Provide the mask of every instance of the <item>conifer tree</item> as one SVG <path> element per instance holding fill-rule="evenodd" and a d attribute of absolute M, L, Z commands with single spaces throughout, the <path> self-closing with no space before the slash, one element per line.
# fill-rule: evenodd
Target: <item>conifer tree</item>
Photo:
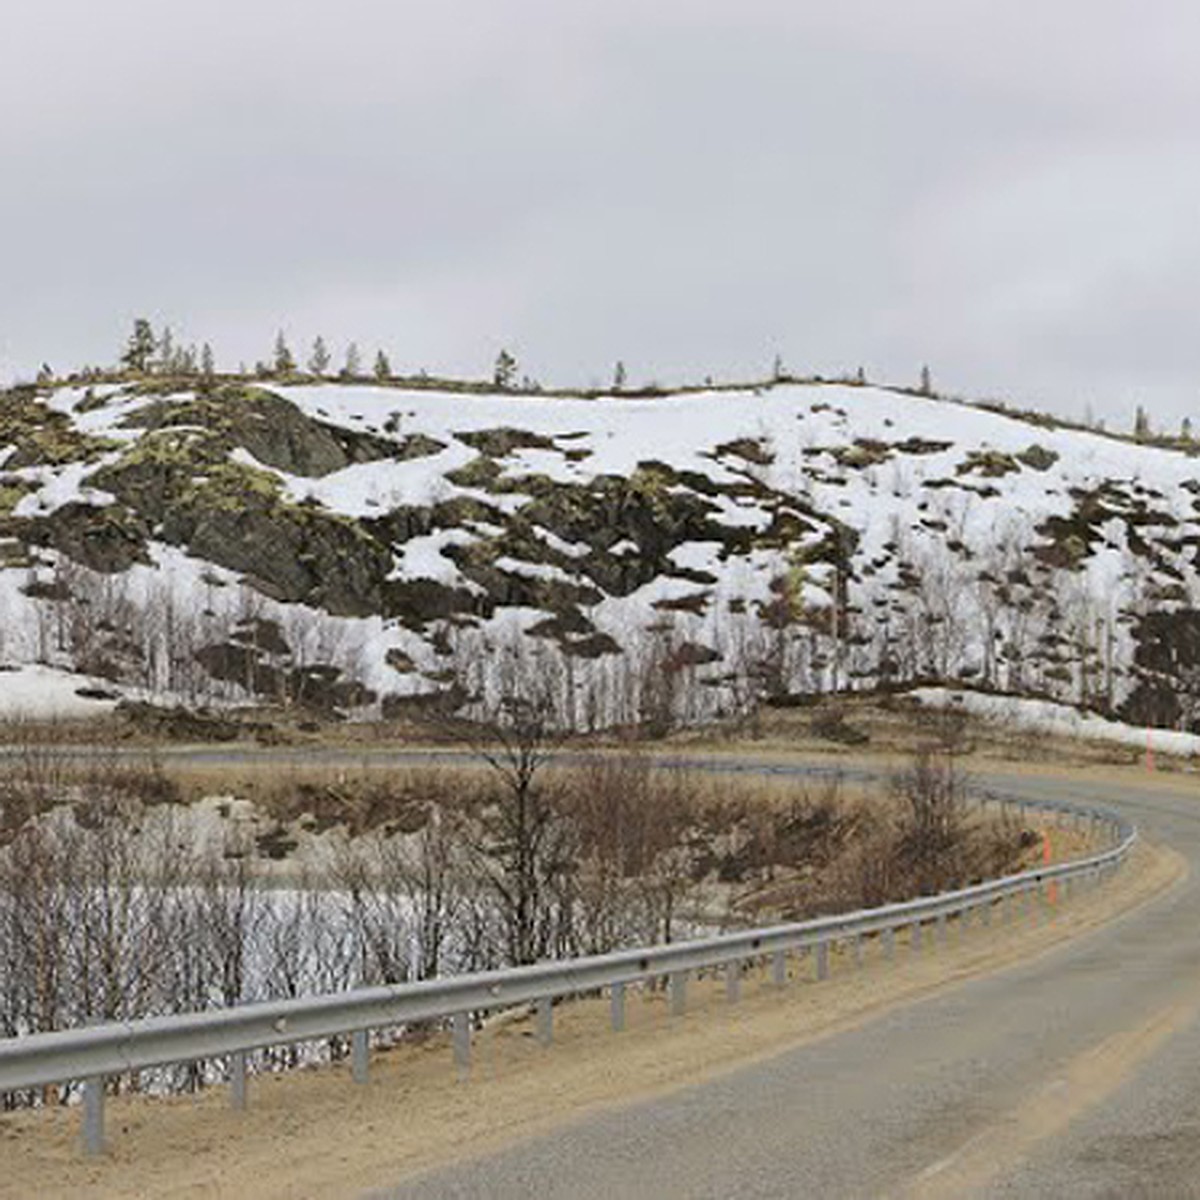
<path fill-rule="evenodd" d="M 273 359 L 274 373 L 279 376 L 287 376 L 293 374 L 296 368 L 295 361 L 286 342 L 284 334 L 281 330 L 277 335 L 274 346 Z"/>
<path fill-rule="evenodd" d="M 517 378 L 518 366 L 517 360 L 506 349 L 502 349 L 495 363 L 493 379 L 495 386 L 502 390 L 511 390 Z"/>
<path fill-rule="evenodd" d="M 145 372 L 155 351 L 155 339 L 150 322 L 144 318 L 137 318 L 134 323 L 134 327 L 120 360 L 123 365 L 136 372 Z"/>
<path fill-rule="evenodd" d="M 627 374 L 625 365 L 622 361 L 618 361 L 615 366 L 613 378 L 613 391 L 620 391 L 625 388 L 627 380 Z"/>
<path fill-rule="evenodd" d="M 346 351 L 345 364 L 341 373 L 343 378 L 352 379 L 361 376 L 361 355 L 356 343 L 350 342 Z"/>
<path fill-rule="evenodd" d="M 164 325 L 156 343 L 157 363 L 157 370 L 163 374 L 171 374 L 175 365 L 176 351 L 173 335 L 169 326 Z"/>
<path fill-rule="evenodd" d="M 931 373 L 928 365 L 924 365 L 921 369 L 919 391 L 922 396 L 932 396 L 933 392 L 933 387 Z"/>
<path fill-rule="evenodd" d="M 211 345 L 206 341 L 202 347 L 200 359 L 200 366 L 201 374 L 207 378 L 211 378 L 215 373 L 215 363 L 214 354 Z"/>
<path fill-rule="evenodd" d="M 324 377 L 328 372 L 331 360 L 331 356 L 323 337 L 318 335 L 314 340 L 308 363 L 308 368 L 311 374 L 318 377 Z"/>
<path fill-rule="evenodd" d="M 375 358 L 373 372 L 376 379 L 381 381 L 389 379 L 392 374 L 391 364 L 385 352 L 380 348 Z"/>
<path fill-rule="evenodd" d="M 1134 437 L 1138 440 L 1145 440 L 1150 436 L 1151 432 L 1149 420 L 1147 413 L 1140 404 L 1136 406 L 1134 424 Z"/>

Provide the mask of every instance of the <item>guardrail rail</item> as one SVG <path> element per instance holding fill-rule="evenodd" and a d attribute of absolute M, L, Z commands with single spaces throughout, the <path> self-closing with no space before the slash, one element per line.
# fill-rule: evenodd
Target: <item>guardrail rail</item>
<path fill-rule="evenodd" d="M 948 922 L 956 917 L 963 932 L 976 920 L 988 926 L 998 905 L 1009 919 L 1018 900 L 1029 909 L 1055 884 L 1068 899 L 1073 886 L 1099 883 L 1123 863 L 1139 837 L 1133 825 L 1110 810 L 1071 803 L 976 792 L 972 801 L 1044 812 L 1111 842 L 1107 848 L 1078 860 L 1044 866 L 964 888 L 897 903 L 804 921 L 592 956 L 313 997 L 245 1004 L 222 1010 L 177 1014 L 58 1032 L 36 1033 L 0 1041 L 0 1093 L 83 1082 L 83 1148 L 90 1155 L 104 1151 L 105 1078 L 175 1064 L 228 1057 L 232 1104 L 243 1108 L 247 1102 L 247 1054 L 270 1046 L 350 1035 L 352 1078 L 360 1084 L 368 1079 L 370 1031 L 438 1019 L 452 1022 L 454 1059 L 462 1075 L 470 1069 L 472 1014 L 530 1004 L 537 1005 L 537 1034 L 543 1044 L 552 1042 L 553 1001 L 576 993 L 608 992 L 613 1031 L 623 1029 L 628 985 L 666 979 L 671 1013 L 685 1012 L 687 978 L 698 971 L 724 971 L 729 1001 L 737 1001 L 745 965 L 769 960 L 775 984 L 786 983 L 788 955 L 811 951 L 816 981 L 828 977 L 831 946 L 851 942 L 856 965 L 862 965 L 864 938 L 877 936 L 888 959 L 895 957 L 897 930 L 910 929 L 912 951 L 920 951 L 927 932 L 944 943 Z"/>

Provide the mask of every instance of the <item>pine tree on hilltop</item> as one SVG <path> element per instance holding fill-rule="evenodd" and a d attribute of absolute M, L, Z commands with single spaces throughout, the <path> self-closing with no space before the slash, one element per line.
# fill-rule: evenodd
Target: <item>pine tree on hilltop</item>
<path fill-rule="evenodd" d="M 201 349 L 200 366 L 201 374 L 207 378 L 211 378 L 215 373 L 215 363 L 214 354 L 211 345 L 206 341 Z"/>
<path fill-rule="evenodd" d="M 318 377 L 324 377 L 328 372 L 331 360 L 331 356 L 323 337 L 317 336 L 313 343 L 308 362 L 308 368 L 311 374 Z"/>
<path fill-rule="evenodd" d="M 926 364 L 921 369 L 920 377 L 919 392 L 922 396 L 933 396 L 933 387 L 930 369 Z"/>
<path fill-rule="evenodd" d="M 517 359 L 503 348 L 497 358 L 494 369 L 493 380 L 496 387 L 502 390 L 511 390 L 517 378 L 518 366 Z"/>
<path fill-rule="evenodd" d="M 375 358 L 373 372 L 376 379 L 382 381 L 391 378 L 392 372 L 391 365 L 387 355 L 381 348 Z"/>
<path fill-rule="evenodd" d="M 175 365 L 176 352 L 173 334 L 169 326 L 164 325 L 156 344 L 157 362 L 157 370 L 163 374 L 171 374 Z"/>
<path fill-rule="evenodd" d="M 281 330 L 277 335 L 274 346 L 273 356 L 274 374 L 281 376 L 289 376 L 295 372 L 296 366 L 295 361 L 286 342 L 283 332 Z"/>
<path fill-rule="evenodd" d="M 343 379 L 357 379 L 361 374 L 361 355 L 356 343 L 352 341 L 348 346 L 346 351 L 345 364 L 340 374 Z"/>
<path fill-rule="evenodd" d="M 145 373 L 156 348 L 156 340 L 150 322 L 144 318 L 137 318 L 134 323 L 134 327 L 120 360 L 121 364 L 138 373 Z"/>
<path fill-rule="evenodd" d="M 625 365 L 622 361 L 618 361 L 615 366 L 613 378 L 613 391 L 620 391 L 625 388 L 627 381 L 627 374 Z"/>
<path fill-rule="evenodd" d="M 1151 431 L 1149 419 L 1145 410 L 1141 405 L 1137 405 L 1135 411 L 1134 428 L 1133 432 L 1136 440 L 1147 440 L 1151 435 Z"/>

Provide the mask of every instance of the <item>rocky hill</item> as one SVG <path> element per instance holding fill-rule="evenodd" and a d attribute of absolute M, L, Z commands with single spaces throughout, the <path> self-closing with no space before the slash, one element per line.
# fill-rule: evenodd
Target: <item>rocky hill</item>
<path fill-rule="evenodd" d="M 760 699 L 936 680 L 1047 695 L 1141 722 L 1200 728 L 1200 474 L 1191 447 L 1161 448 L 933 398 L 853 384 L 788 384 L 654 397 L 527 395 L 311 382 L 145 380 L 0 393 L 0 655 L 11 661 L 46 661 L 194 702 L 257 696 L 344 710 L 379 704 L 394 712 L 420 694 L 460 687 L 518 643 L 562 678 L 576 721 L 677 720 L 742 711 Z"/>

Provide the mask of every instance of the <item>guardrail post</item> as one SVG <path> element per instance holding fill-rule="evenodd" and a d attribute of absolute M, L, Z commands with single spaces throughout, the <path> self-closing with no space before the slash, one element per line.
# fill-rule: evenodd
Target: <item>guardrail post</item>
<path fill-rule="evenodd" d="M 959 928 L 960 940 L 969 930 L 973 917 L 975 906 L 971 904 L 966 904 L 960 912 L 959 917 Z"/>
<path fill-rule="evenodd" d="M 453 1043 L 454 1057 L 459 1079 L 464 1081 L 469 1074 L 471 1063 L 471 1042 L 470 1015 L 466 1011 L 453 1014 Z"/>
<path fill-rule="evenodd" d="M 552 997 L 540 997 L 537 1003 L 537 1039 L 541 1045 L 548 1046 L 552 1044 L 553 1038 L 553 1012 Z"/>
<path fill-rule="evenodd" d="M 727 1002 L 732 1004 L 738 1002 L 740 998 L 742 971 L 742 962 L 737 959 L 726 964 L 725 969 L 726 993 Z"/>
<path fill-rule="evenodd" d="M 936 922 L 936 940 L 939 948 L 944 948 L 947 940 L 947 917 L 944 912 L 937 915 Z"/>
<path fill-rule="evenodd" d="M 816 952 L 816 980 L 823 981 L 829 978 L 829 943 L 826 939 L 817 943 Z"/>
<path fill-rule="evenodd" d="M 864 942 L 863 935 L 860 932 L 853 937 L 853 952 L 855 965 L 856 969 L 861 969 L 864 964 Z"/>
<path fill-rule="evenodd" d="M 679 1017 L 684 1015 L 686 1010 L 686 993 L 687 973 L 683 971 L 672 972 L 669 978 L 670 1010 L 672 1015 Z"/>
<path fill-rule="evenodd" d="M 894 961 L 895 955 L 895 931 L 894 927 L 888 926 L 883 931 L 882 935 L 885 957 L 890 962 Z"/>
<path fill-rule="evenodd" d="M 236 1110 L 244 1110 L 247 1106 L 247 1060 L 245 1051 L 233 1052 L 230 1058 L 230 1093 L 231 1107 Z"/>
<path fill-rule="evenodd" d="M 990 899 L 983 902 L 980 913 L 981 925 L 985 928 L 990 928 L 992 921 L 992 913 L 993 905 Z"/>
<path fill-rule="evenodd" d="M 775 986 L 782 987 L 786 985 L 787 979 L 787 969 L 785 952 L 781 951 L 775 951 L 772 955 L 772 978 Z"/>
<path fill-rule="evenodd" d="M 610 1005 L 611 1027 L 614 1032 L 619 1032 L 625 1030 L 626 1018 L 625 1008 L 626 988 L 625 982 L 617 982 L 612 985 L 610 995 Z"/>
<path fill-rule="evenodd" d="M 368 1080 L 369 1060 L 369 1032 L 365 1030 L 354 1030 L 351 1036 L 351 1055 L 352 1075 L 353 1083 L 361 1085 L 366 1084 Z"/>
<path fill-rule="evenodd" d="M 104 1108 L 105 1098 L 103 1077 L 90 1077 L 84 1083 L 83 1106 L 83 1142 L 85 1154 L 95 1156 L 102 1154 L 105 1148 L 104 1125 Z"/>
<path fill-rule="evenodd" d="M 919 953 L 922 949 L 922 927 L 919 919 L 912 922 L 911 929 L 911 948 L 914 953 Z"/>

